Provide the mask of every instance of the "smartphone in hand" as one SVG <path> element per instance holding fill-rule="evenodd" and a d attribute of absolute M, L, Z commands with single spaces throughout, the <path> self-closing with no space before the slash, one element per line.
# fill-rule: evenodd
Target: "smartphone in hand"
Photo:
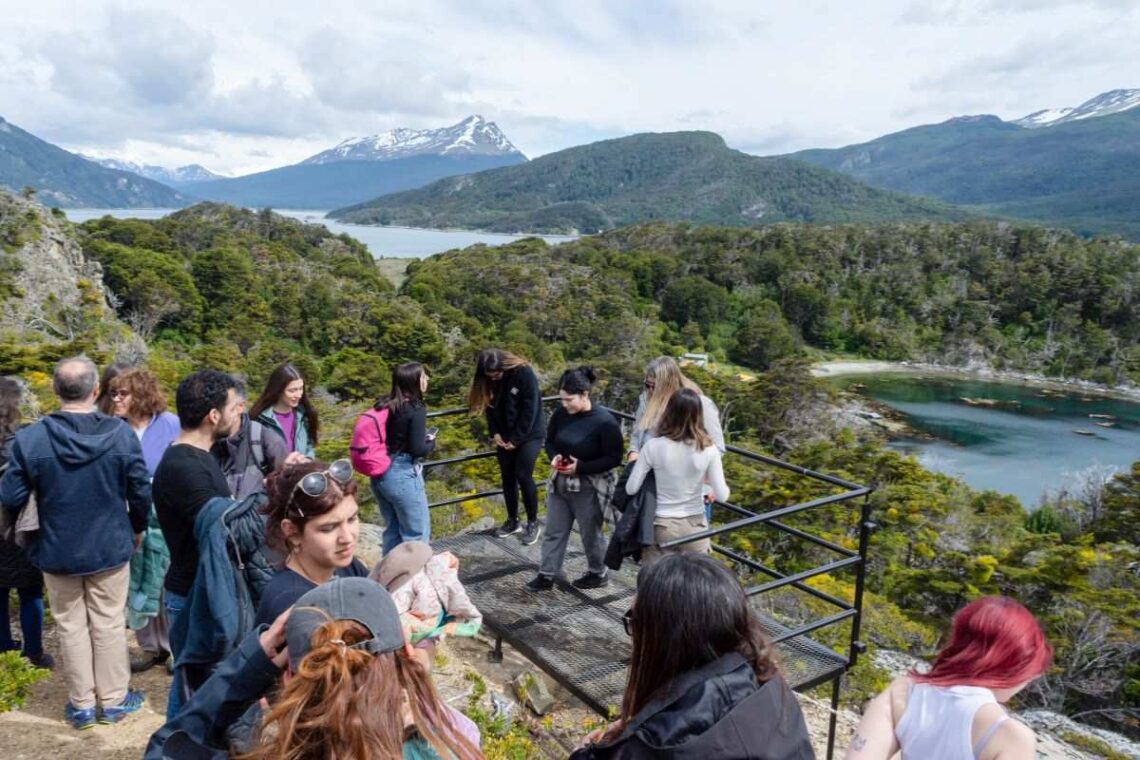
<path fill-rule="evenodd" d="M 440 428 L 438 426 L 436 427 L 427 428 L 425 436 L 427 440 L 435 440 L 439 432 Z"/>

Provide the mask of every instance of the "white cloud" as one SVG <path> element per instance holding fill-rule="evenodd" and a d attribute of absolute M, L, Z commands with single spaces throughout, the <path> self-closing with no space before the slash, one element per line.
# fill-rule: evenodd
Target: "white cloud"
<path fill-rule="evenodd" d="M 401 126 L 435 128 L 476 112 L 495 120 L 528 156 L 631 132 L 705 128 L 722 133 L 731 146 L 764 154 L 845 144 L 965 113 L 989 112 L 1011 119 L 1037 109 L 1078 103 L 1106 89 L 1140 86 L 1140 59 L 1130 53 L 1140 33 L 1140 0 L 874 0 L 845 4 L 816 0 L 767 5 L 745 0 L 547 0 L 420 0 L 416 3 L 282 0 L 148 0 L 146 6 L 104 2 L 0 0 L 6 33 L 0 41 L 0 114 L 33 133 L 69 148 L 169 164 L 198 162 L 218 171 L 244 172 L 297 161 L 346 138 Z"/>

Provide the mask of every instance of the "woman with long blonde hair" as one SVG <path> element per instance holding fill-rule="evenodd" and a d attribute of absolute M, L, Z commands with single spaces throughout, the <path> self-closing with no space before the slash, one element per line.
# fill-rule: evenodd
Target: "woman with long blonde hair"
<path fill-rule="evenodd" d="M 397 608 L 386 589 L 365 578 L 341 578 L 305 593 L 292 609 L 279 616 L 272 625 L 250 632 L 240 647 L 221 664 L 177 716 L 152 736 L 143 760 L 171 757 L 227 757 L 253 760 L 482 760 L 478 731 L 471 721 L 447 705 L 437 692 L 426 669 L 415 658 L 405 640 Z M 274 702 L 255 729 L 249 751 L 235 752 L 225 746 L 227 733 L 250 706 L 275 687 L 282 668 L 286 669 Z"/>
<path fill-rule="evenodd" d="M 677 361 L 671 357 L 661 356 L 650 361 L 645 370 L 644 389 L 640 396 L 630 440 L 629 461 L 635 461 L 646 442 L 658 434 L 658 428 L 670 399 L 679 390 L 686 388 L 696 392 L 701 398 L 704 426 L 715 445 L 722 454 L 726 449 L 718 410 L 714 402 L 704 394 L 696 383 L 684 375 Z"/>
<path fill-rule="evenodd" d="M 712 498 L 722 502 L 728 500 L 729 492 L 723 471 L 721 455 L 704 425 L 702 398 L 696 390 L 681 387 L 669 399 L 657 428 L 657 435 L 646 442 L 626 483 L 626 494 L 635 495 L 650 472 L 654 472 L 656 492 L 656 511 L 654 519 L 654 545 L 642 551 L 642 562 L 647 563 L 657 559 L 662 552 L 661 545 L 709 529 L 703 490 L 707 487 Z M 664 551 L 687 551 L 707 553 L 711 550 L 710 540 L 705 537 Z"/>
<path fill-rule="evenodd" d="M 537 514 L 538 504 L 537 485 L 534 480 L 533 470 L 546 433 L 546 419 L 537 375 L 525 359 L 502 349 L 490 348 L 479 353 L 469 395 L 469 410 L 472 415 L 484 414 L 493 440 L 501 475 L 503 496 L 508 518 L 494 533 L 499 538 L 521 533 L 521 541 L 528 546 L 536 543 L 542 533 Z M 519 521 L 519 497 L 520 491 L 528 520 L 524 528 Z"/>

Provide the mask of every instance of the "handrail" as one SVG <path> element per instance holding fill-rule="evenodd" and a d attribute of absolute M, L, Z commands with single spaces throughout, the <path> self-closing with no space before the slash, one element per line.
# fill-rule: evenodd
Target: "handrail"
<path fill-rule="evenodd" d="M 837 660 L 849 668 L 854 666 L 865 647 L 860 639 L 869 542 L 875 524 L 871 520 L 870 495 L 876 490 L 874 485 L 866 486 L 728 444 L 725 452 L 753 463 L 771 467 L 838 488 L 842 491 L 806 501 L 758 512 L 730 502 L 713 502 L 716 508 L 730 513 L 735 519 L 680 538 L 661 543 L 660 548 L 667 549 L 698 541 L 720 537 L 745 529 L 764 526 L 832 553 L 839 557 L 791 574 L 785 574 L 741 552 L 716 543 L 711 544 L 713 550 L 751 571 L 768 575 L 772 580 L 751 585 L 744 590 L 750 598 L 784 588 L 794 589 L 836 608 L 837 612 L 802 624 L 779 634 L 772 639 L 773 644 L 791 640 L 846 620 L 852 620 L 847 656 L 836 654 Z M 863 499 L 859 509 L 858 548 L 854 550 L 786 523 L 783 518 L 817 508 L 858 500 Z M 855 570 L 854 599 L 850 602 L 805 583 L 810 578 L 848 569 Z M 495 457 L 495 450 L 483 450 L 422 463 L 426 470 Z M 449 498 L 428 505 L 433 509 L 502 495 L 500 488 Z M 835 734 L 835 710 L 838 705 L 841 671 L 833 680 L 827 756 L 832 756 Z M 433 418 L 468 414 L 468 409 L 460 407 L 429 412 L 427 416 Z M 606 407 L 618 419 L 634 421 L 633 415 Z M 558 400 L 557 395 L 542 398 L 547 403 Z"/>

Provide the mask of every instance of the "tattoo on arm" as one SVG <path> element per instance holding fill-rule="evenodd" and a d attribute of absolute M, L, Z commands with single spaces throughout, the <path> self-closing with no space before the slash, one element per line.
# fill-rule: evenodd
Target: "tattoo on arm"
<path fill-rule="evenodd" d="M 866 738 L 858 734 L 856 734 L 853 739 L 851 745 L 851 749 L 855 751 L 862 750 L 866 746 L 867 740 Z"/>

